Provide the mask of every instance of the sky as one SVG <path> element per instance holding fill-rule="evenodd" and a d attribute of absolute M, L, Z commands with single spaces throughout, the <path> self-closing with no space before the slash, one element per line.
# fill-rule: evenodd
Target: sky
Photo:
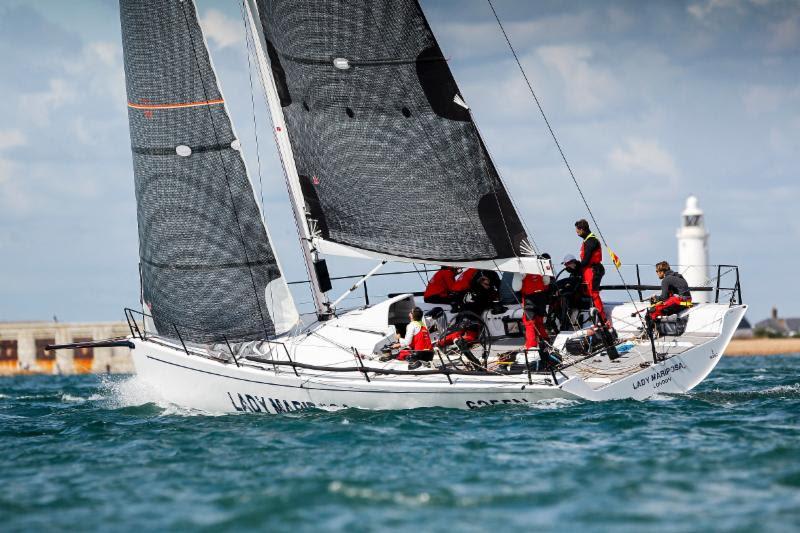
<path fill-rule="evenodd" d="M 687 195 L 697 195 L 710 233 L 711 263 L 739 264 L 750 321 L 764 319 L 775 305 L 783 316 L 800 316 L 793 271 L 800 259 L 800 1 L 759 0 L 618 1 L 493 1 L 607 241 L 626 265 L 623 271 L 631 281 L 631 264 L 677 260 L 676 232 Z M 138 306 L 138 239 L 117 3 L 105 0 L 0 0 L 0 211 L 0 321 L 29 320 L 92 321 L 122 319 L 122 308 Z M 500 173 L 538 247 L 557 257 L 579 250 L 572 223 L 587 213 L 485 0 L 424 0 L 420 1 Z M 303 279 L 305 273 L 264 100 L 257 87 L 252 93 L 239 0 L 197 0 L 198 9 L 224 93 L 288 280 Z M 327 258 L 333 276 L 366 272 L 372 264 Z M 311 298 L 300 288 L 294 295 L 301 304 Z"/>

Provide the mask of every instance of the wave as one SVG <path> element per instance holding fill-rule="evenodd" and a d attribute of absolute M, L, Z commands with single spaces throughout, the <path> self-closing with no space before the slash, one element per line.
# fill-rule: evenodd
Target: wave
<path fill-rule="evenodd" d="M 95 393 L 85 397 L 72 395 L 68 393 L 61 394 L 61 401 L 65 402 L 76 403 L 82 403 L 101 400 L 105 398 L 103 395 Z"/>
<path fill-rule="evenodd" d="M 393 502 L 401 505 L 416 506 L 427 505 L 431 500 L 431 495 L 427 492 L 421 492 L 414 494 L 406 494 L 395 491 L 377 490 L 365 487 L 358 487 L 346 484 L 339 481 L 332 481 L 328 486 L 328 491 L 334 494 L 340 494 L 350 499 L 363 500 L 371 502 Z"/>
<path fill-rule="evenodd" d="M 760 390 L 728 391 L 717 389 L 706 391 L 691 392 L 687 394 L 691 398 L 711 401 L 728 400 L 726 401 L 739 400 L 764 399 L 795 399 L 800 398 L 800 382 L 795 384 L 781 385 L 771 387 Z"/>
<path fill-rule="evenodd" d="M 563 398 L 553 398 L 549 399 L 543 399 L 534 401 L 525 405 L 533 409 L 546 410 L 552 410 L 565 408 L 584 403 L 580 400 Z"/>
<path fill-rule="evenodd" d="M 183 407 L 167 400 L 159 391 L 137 376 L 133 375 L 125 379 L 103 378 L 101 382 L 102 395 L 96 395 L 105 402 L 105 406 L 110 409 L 126 409 L 147 406 L 156 406 L 160 411 L 159 415 L 168 416 L 214 416 L 224 414 L 209 412 L 198 409 Z"/>

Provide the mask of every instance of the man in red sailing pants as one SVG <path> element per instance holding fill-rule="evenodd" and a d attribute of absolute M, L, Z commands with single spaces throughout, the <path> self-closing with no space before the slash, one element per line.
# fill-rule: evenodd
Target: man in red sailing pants
<path fill-rule="evenodd" d="M 396 343 L 392 348 L 400 348 L 397 358 L 399 360 L 405 360 L 415 352 L 420 351 L 428 351 L 433 349 L 432 343 L 427 328 L 422 321 L 423 316 L 423 312 L 419 307 L 415 307 L 409 315 L 410 322 L 407 326 L 405 336 Z"/>
<path fill-rule="evenodd" d="M 657 275 L 661 281 L 662 294 L 651 297 L 652 307 L 648 310 L 647 315 L 648 320 L 652 320 L 660 317 L 679 313 L 693 305 L 688 283 L 681 274 L 672 271 L 667 261 L 662 261 L 656 264 L 656 271 Z"/>
<path fill-rule="evenodd" d="M 602 262 L 602 248 L 600 242 L 597 238 L 590 230 L 588 222 L 583 218 L 575 223 L 576 233 L 583 241 L 580 252 L 580 259 L 579 268 L 582 276 L 584 289 L 587 295 L 591 298 L 593 307 L 597 309 L 601 323 L 606 325 L 607 319 L 602 300 L 601 301 L 599 289 L 601 280 L 605 272 Z"/>
<path fill-rule="evenodd" d="M 538 347 L 538 343 L 539 339 L 550 341 L 544 323 L 544 317 L 546 313 L 547 293 L 548 287 L 543 276 L 538 274 L 526 274 L 523 279 L 521 289 L 523 313 L 523 324 L 525 331 L 525 350 Z"/>

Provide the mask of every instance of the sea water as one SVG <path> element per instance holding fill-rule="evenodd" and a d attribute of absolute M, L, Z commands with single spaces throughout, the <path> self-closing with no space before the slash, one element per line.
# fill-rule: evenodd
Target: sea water
<path fill-rule="evenodd" d="M 331 412 L 313 410 L 278 416 L 250 414 L 215 416 L 167 404 L 133 377 L 21 377 L 0 379 L 0 531 L 74 530 L 81 531 L 243 531 L 389 530 L 408 531 L 704 531 L 800 531 L 800 356 L 789 356 L 724 358 L 710 378 L 689 394 L 657 397 L 646 401 L 590 402 L 553 400 L 526 406 L 497 406 L 474 411 L 435 409 L 376 412 L 349 409 Z"/>

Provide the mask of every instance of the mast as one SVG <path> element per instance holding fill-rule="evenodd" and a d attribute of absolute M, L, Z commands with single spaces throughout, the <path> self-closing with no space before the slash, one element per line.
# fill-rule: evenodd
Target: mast
<path fill-rule="evenodd" d="M 302 193 L 294 156 L 288 135 L 285 120 L 268 57 L 266 43 L 255 0 L 247 0 L 246 5 L 247 18 L 253 37 L 259 70 L 273 122 L 274 134 L 284 170 L 288 190 L 302 251 L 309 277 L 315 309 L 319 320 L 325 320 L 331 316 L 333 312 L 325 291 L 330 289 L 329 278 L 324 281 L 327 289 L 323 289 L 317 265 L 321 265 L 327 279 L 327 269 L 319 258 L 319 252 L 313 244 L 312 235 L 307 221 L 304 197 Z"/>

